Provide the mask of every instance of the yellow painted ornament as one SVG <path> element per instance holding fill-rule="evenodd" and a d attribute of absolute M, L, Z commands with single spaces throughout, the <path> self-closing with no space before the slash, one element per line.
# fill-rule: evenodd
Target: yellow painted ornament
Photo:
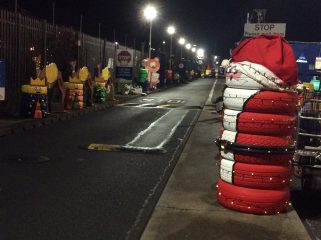
<path fill-rule="evenodd" d="M 97 81 L 96 84 L 96 86 L 103 87 L 107 86 L 106 85 L 106 83 L 105 82 L 101 82 Z"/>
<path fill-rule="evenodd" d="M 64 87 L 69 89 L 72 90 L 83 90 L 83 85 L 84 84 L 80 83 L 64 82 Z"/>
<path fill-rule="evenodd" d="M 47 82 L 50 84 L 54 83 L 58 78 L 58 69 L 56 64 L 54 63 L 50 63 L 50 64 L 46 66 L 46 74 Z"/>
<path fill-rule="evenodd" d="M 69 77 L 69 82 L 71 83 L 73 83 L 78 84 L 76 83 L 81 84 L 82 83 L 78 77 Z"/>
<path fill-rule="evenodd" d="M 87 67 L 82 67 L 80 70 L 79 75 L 79 79 L 83 82 L 84 82 L 88 79 L 89 75 L 89 72 Z"/>
<path fill-rule="evenodd" d="M 45 79 L 35 78 L 37 79 L 30 78 L 30 85 L 33 86 L 45 86 L 46 84 L 46 83 Z"/>
<path fill-rule="evenodd" d="M 106 82 L 111 76 L 111 74 L 108 68 L 106 66 L 102 71 L 102 77 Z"/>
<path fill-rule="evenodd" d="M 37 86 L 27 85 L 23 85 L 21 86 L 21 90 L 23 93 L 32 94 L 47 94 L 47 87 L 45 86 Z"/>

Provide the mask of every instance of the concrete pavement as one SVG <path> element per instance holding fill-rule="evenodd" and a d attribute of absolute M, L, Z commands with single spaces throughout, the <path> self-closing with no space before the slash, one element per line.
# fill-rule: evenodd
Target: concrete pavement
<path fill-rule="evenodd" d="M 171 239 L 175 240 L 188 239 L 247 239 L 292 239 L 305 240 L 310 238 L 295 210 L 291 207 L 287 213 L 273 216 L 260 216 L 236 212 L 223 207 L 217 202 L 216 195 L 216 184 L 219 174 L 216 162 L 219 157 L 219 151 L 215 145 L 214 140 L 218 133 L 221 127 L 221 119 L 219 114 L 213 112 L 213 108 L 210 101 L 208 100 L 177 164 L 147 225 L 141 238 L 142 240 Z M 221 92 L 216 90 L 214 94 Z"/>

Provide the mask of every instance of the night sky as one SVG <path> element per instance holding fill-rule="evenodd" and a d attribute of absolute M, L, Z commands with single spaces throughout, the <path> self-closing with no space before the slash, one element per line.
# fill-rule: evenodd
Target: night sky
<path fill-rule="evenodd" d="M 98 22 L 102 23 L 102 36 L 113 42 L 113 29 L 116 28 L 116 41 L 124 44 L 127 34 L 127 45 L 132 46 L 136 39 L 136 48 L 140 49 L 140 42 L 148 42 L 149 26 L 142 16 L 142 9 L 146 3 L 151 2 L 158 8 L 159 15 L 153 26 L 153 47 L 158 48 L 163 40 L 169 41 L 165 28 L 171 23 L 175 25 L 178 32 L 177 37 L 183 36 L 192 43 L 204 48 L 209 52 L 224 56 L 228 56 L 230 48 L 241 39 L 247 12 L 251 13 L 254 8 L 267 8 L 266 22 L 282 22 L 287 23 L 287 40 L 294 41 L 308 41 L 321 42 L 321 0 L 206 0 L 157 0 L 153 1 L 139 0 L 116 0 L 112 1 L 104 0 L 55 0 L 55 7 L 56 23 L 60 25 L 71 26 L 75 29 L 79 30 L 80 15 L 83 14 L 83 32 L 98 36 Z M 52 0 L 18 0 L 19 6 L 19 11 L 52 21 Z M 14 0 L 0 0 L 0 6 L 13 9 Z"/>

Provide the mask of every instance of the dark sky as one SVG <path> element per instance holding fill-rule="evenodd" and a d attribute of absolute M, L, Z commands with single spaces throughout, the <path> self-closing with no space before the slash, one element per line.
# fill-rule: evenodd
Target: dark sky
<path fill-rule="evenodd" d="M 135 37 L 137 49 L 142 41 L 148 42 L 148 36 L 149 26 L 142 17 L 142 9 L 146 3 L 151 2 L 158 8 L 159 16 L 153 26 L 153 47 L 158 47 L 163 40 L 168 40 L 165 29 L 169 23 L 173 23 L 177 27 L 178 35 L 183 35 L 193 43 L 198 45 L 213 53 L 228 56 L 229 49 L 242 37 L 247 12 L 251 12 L 255 8 L 267 8 L 266 22 L 282 22 L 287 23 L 287 39 L 293 41 L 312 41 L 321 42 L 321 0 L 206 0 L 157 0 L 153 1 L 137 0 L 55 0 L 56 12 L 56 24 L 71 26 L 79 30 L 80 15 L 83 14 L 83 31 L 92 35 L 98 35 L 98 23 L 102 22 L 102 35 L 112 42 L 113 38 L 113 28 L 116 28 L 116 40 L 124 44 L 125 34 L 127 35 L 127 44 L 132 46 Z M 19 9 L 26 13 L 52 21 L 52 0 L 18 0 Z M 14 0 L 0 0 L 0 6 L 13 9 Z"/>

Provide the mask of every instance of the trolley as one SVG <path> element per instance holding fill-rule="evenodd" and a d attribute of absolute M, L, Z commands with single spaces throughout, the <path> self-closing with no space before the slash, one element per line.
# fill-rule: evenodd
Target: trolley
<path fill-rule="evenodd" d="M 298 124 L 296 136 L 296 151 L 295 155 L 293 159 L 293 163 L 297 176 L 301 176 L 301 186 L 303 191 L 311 190 L 313 188 L 317 186 L 318 178 L 321 177 L 321 101 L 318 96 L 315 95 L 313 98 L 304 100 L 298 110 Z"/>

